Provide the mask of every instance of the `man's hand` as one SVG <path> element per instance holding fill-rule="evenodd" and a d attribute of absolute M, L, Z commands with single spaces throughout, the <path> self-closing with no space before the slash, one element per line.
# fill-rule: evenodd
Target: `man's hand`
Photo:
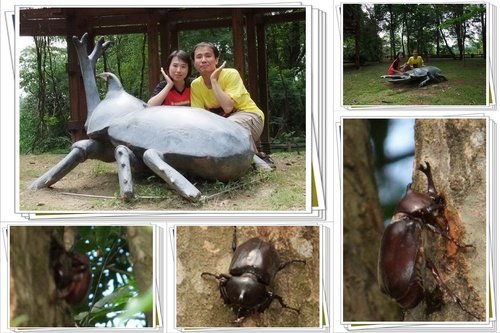
<path fill-rule="evenodd" d="M 226 65 L 226 61 L 225 60 L 219 68 L 218 68 L 211 74 L 210 79 L 212 82 L 213 80 L 217 81 L 219 77 L 220 73 L 225 66 Z"/>

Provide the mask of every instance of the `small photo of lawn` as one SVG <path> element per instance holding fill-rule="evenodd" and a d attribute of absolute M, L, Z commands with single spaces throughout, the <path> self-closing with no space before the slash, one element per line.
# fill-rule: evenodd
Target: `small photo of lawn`
<path fill-rule="evenodd" d="M 343 4 L 343 106 L 352 108 L 368 106 L 427 105 L 446 106 L 469 105 L 486 106 L 491 102 L 487 99 L 486 48 L 486 10 L 484 4 Z"/>

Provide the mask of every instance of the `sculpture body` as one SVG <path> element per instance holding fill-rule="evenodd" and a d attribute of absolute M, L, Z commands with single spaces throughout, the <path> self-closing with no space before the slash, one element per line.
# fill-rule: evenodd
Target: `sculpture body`
<path fill-rule="evenodd" d="M 124 200 L 129 200 L 134 196 L 132 171 L 135 166 L 145 165 L 165 181 L 182 196 L 192 201 L 197 201 L 201 195 L 198 189 L 185 178 L 181 172 L 211 180 L 226 181 L 240 177 L 248 171 L 254 158 L 254 154 L 251 148 L 251 136 L 243 127 L 227 119 L 201 109 L 186 107 L 162 106 L 148 108 L 144 102 L 127 93 L 116 76 L 111 73 L 104 73 L 99 76 L 108 81 L 108 92 L 104 99 L 100 101 L 94 74 L 95 63 L 108 44 L 101 38 L 97 43 L 92 53 L 87 57 L 87 33 L 80 39 L 73 37 L 79 60 L 85 88 L 88 111 L 87 120 L 85 126 L 89 139 L 75 142 L 67 156 L 43 175 L 33 182 L 29 188 L 33 190 L 51 186 L 63 177 L 80 163 L 89 158 L 110 162 L 117 161 L 121 195 Z"/>
<path fill-rule="evenodd" d="M 436 82 L 441 82 L 447 80 L 445 76 L 441 75 L 441 71 L 439 68 L 432 66 L 423 66 L 423 67 L 410 70 L 402 74 L 384 75 L 380 78 L 387 78 L 391 79 L 387 82 L 395 83 L 412 82 L 419 82 L 419 88 L 427 84 L 431 81 Z"/>

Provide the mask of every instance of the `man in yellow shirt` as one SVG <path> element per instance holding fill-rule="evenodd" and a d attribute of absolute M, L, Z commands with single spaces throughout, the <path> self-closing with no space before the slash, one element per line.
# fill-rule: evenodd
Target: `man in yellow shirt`
<path fill-rule="evenodd" d="M 424 62 L 421 56 L 418 55 L 418 51 L 415 49 L 414 51 L 413 49 L 412 57 L 409 58 L 407 62 L 407 67 L 409 66 L 410 69 L 422 67 L 424 66 Z"/>
<path fill-rule="evenodd" d="M 211 43 L 202 42 L 196 45 L 193 50 L 192 55 L 194 66 L 201 75 L 191 83 L 191 107 L 203 108 L 210 111 L 225 117 L 239 124 L 247 130 L 252 135 L 252 148 L 256 155 L 267 163 L 272 167 L 274 167 L 273 163 L 269 156 L 263 153 L 259 153 L 256 146 L 262 132 L 264 123 L 264 114 L 255 103 L 246 89 L 239 73 L 236 69 L 225 68 L 225 61 L 220 67 L 216 67 L 219 60 L 219 50 Z"/>

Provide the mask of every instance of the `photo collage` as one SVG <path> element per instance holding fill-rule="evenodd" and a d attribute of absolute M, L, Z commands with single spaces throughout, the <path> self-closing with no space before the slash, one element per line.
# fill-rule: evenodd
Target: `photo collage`
<path fill-rule="evenodd" d="M 440 2 L 340 1 L 183 3 L 89 2 L 79 4 L 7 1 L 1 2 L 0 227 L 0 332 L 339 332 L 500 332 L 496 319 L 498 163 L 497 107 L 498 53 L 497 5 L 492 2 Z"/>

